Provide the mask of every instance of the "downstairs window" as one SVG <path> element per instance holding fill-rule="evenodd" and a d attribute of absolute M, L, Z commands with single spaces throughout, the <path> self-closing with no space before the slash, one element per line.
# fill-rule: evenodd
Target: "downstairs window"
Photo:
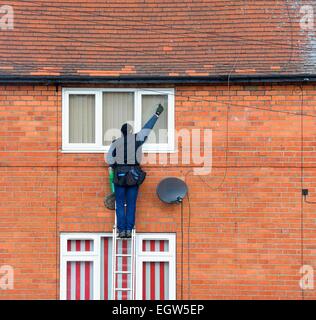
<path fill-rule="evenodd" d="M 60 291 L 60 298 L 63 300 L 114 300 L 112 295 L 112 234 L 95 234 L 70 233 L 61 235 Z M 175 265 L 175 234 L 136 234 L 136 249 L 135 256 L 136 260 L 135 267 L 135 299 L 140 300 L 172 300 L 176 298 L 175 285 L 176 278 Z M 131 253 L 130 245 L 132 241 L 118 241 L 117 253 L 123 255 L 117 258 L 117 270 L 124 271 L 129 271 L 131 257 L 125 256 Z M 131 274 L 116 274 L 117 287 L 122 288 L 130 288 L 132 280 Z M 132 300 L 131 291 L 120 291 L 116 293 L 115 300 Z"/>

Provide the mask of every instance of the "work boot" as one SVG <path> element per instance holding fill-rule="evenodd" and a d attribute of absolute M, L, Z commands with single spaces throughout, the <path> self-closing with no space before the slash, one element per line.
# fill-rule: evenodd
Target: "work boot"
<path fill-rule="evenodd" d="M 126 238 L 126 232 L 124 231 L 120 231 L 118 235 L 118 239 L 119 238 L 123 239 Z"/>
<path fill-rule="evenodd" d="M 126 238 L 131 238 L 132 235 L 132 231 L 131 230 L 127 230 L 126 233 Z"/>

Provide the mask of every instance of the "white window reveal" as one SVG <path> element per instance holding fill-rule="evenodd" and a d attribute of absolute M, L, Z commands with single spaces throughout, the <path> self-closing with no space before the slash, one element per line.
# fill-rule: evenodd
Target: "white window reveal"
<path fill-rule="evenodd" d="M 112 234 L 92 234 L 70 233 L 61 235 L 61 251 L 60 298 L 64 300 L 113 300 L 112 293 Z M 136 234 L 136 270 L 135 277 L 136 287 L 135 298 L 139 300 L 159 300 L 176 299 L 175 281 L 176 277 L 175 262 L 176 257 L 175 246 L 175 234 Z M 119 241 L 117 251 L 122 256 L 117 258 L 117 266 L 118 270 L 126 272 L 131 265 L 130 261 L 131 257 L 127 256 L 132 252 L 130 247 L 131 241 Z M 131 274 L 127 273 L 120 273 L 116 275 L 117 287 L 123 288 L 130 288 L 132 280 Z M 115 300 L 131 300 L 130 291 L 117 291 Z"/>
<path fill-rule="evenodd" d="M 98 280 L 96 275 L 100 274 L 100 256 L 98 253 L 100 250 L 100 242 L 95 235 L 81 234 L 83 235 L 77 235 L 61 236 L 61 262 L 60 266 L 61 270 L 61 280 L 60 285 L 61 299 L 76 300 L 96 300 L 100 299 L 100 282 Z"/>
<path fill-rule="evenodd" d="M 143 149 L 146 152 L 173 152 L 175 147 L 174 140 L 175 136 L 174 113 L 174 89 L 105 89 L 63 88 L 62 131 L 63 151 L 68 152 L 106 152 L 114 138 L 119 137 L 121 125 L 127 122 L 132 124 L 135 132 L 139 131 L 145 123 L 154 113 L 159 103 L 166 109 L 159 118 Z"/>
<path fill-rule="evenodd" d="M 174 248 L 174 245 L 173 239 L 164 239 L 158 234 L 152 235 L 138 235 L 137 250 L 138 253 L 136 267 L 136 274 L 141 275 L 140 279 L 136 282 L 136 298 L 143 300 L 165 300 L 174 299 L 175 291 L 175 285 L 174 280 L 170 281 L 171 277 L 175 279 L 174 251 L 169 249 Z"/>

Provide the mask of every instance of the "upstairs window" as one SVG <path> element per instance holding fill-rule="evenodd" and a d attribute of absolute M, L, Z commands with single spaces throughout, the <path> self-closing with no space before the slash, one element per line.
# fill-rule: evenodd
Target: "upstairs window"
<path fill-rule="evenodd" d="M 119 138 L 121 125 L 127 122 L 133 125 L 134 132 L 138 132 L 149 118 L 153 115 L 159 103 L 165 107 L 165 111 L 161 115 L 146 143 L 143 150 L 146 152 L 174 152 L 174 89 L 64 89 L 63 91 L 63 117 L 62 121 L 63 151 L 67 152 L 106 152 L 114 138 Z"/>

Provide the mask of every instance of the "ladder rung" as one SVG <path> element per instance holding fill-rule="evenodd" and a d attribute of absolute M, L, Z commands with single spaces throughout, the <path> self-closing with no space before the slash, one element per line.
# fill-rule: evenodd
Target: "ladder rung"
<path fill-rule="evenodd" d="M 118 230 L 115 223 L 113 227 L 113 235 L 112 266 L 112 279 L 113 283 L 112 292 L 114 296 L 113 296 L 116 301 L 118 292 L 126 292 L 131 299 L 134 300 L 135 282 L 134 278 L 135 276 L 135 267 L 134 263 L 136 240 L 136 231 L 134 228 L 132 232 L 131 238 L 119 238 Z M 116 275 L 128 275 L 125 277 L 131 277 L 130 283 L 124 279 L 120 286 L 125 285 L 130 287 L 125 288 L 117 287 L 118 283 L 118 279 Z M 121 269 L 127 269 L 130 271 L 121 271 L 117 270 L 117 263 L 120 259 L 124 262 L 124 259 L 122 260 L 123 257 L 127 257 L 127 261 L 123 264 Z M 130 250 L 123 250 L 118 254 L 118 248 L 123 242 L 123 240 L 127 240 L 126 242 L 129 248 L 130 245 Z"/>
<path fill-rule="evenodd" d="M 116 291 L 130 291 L 133 289 L 129 288 L 115 288 Z"/>

